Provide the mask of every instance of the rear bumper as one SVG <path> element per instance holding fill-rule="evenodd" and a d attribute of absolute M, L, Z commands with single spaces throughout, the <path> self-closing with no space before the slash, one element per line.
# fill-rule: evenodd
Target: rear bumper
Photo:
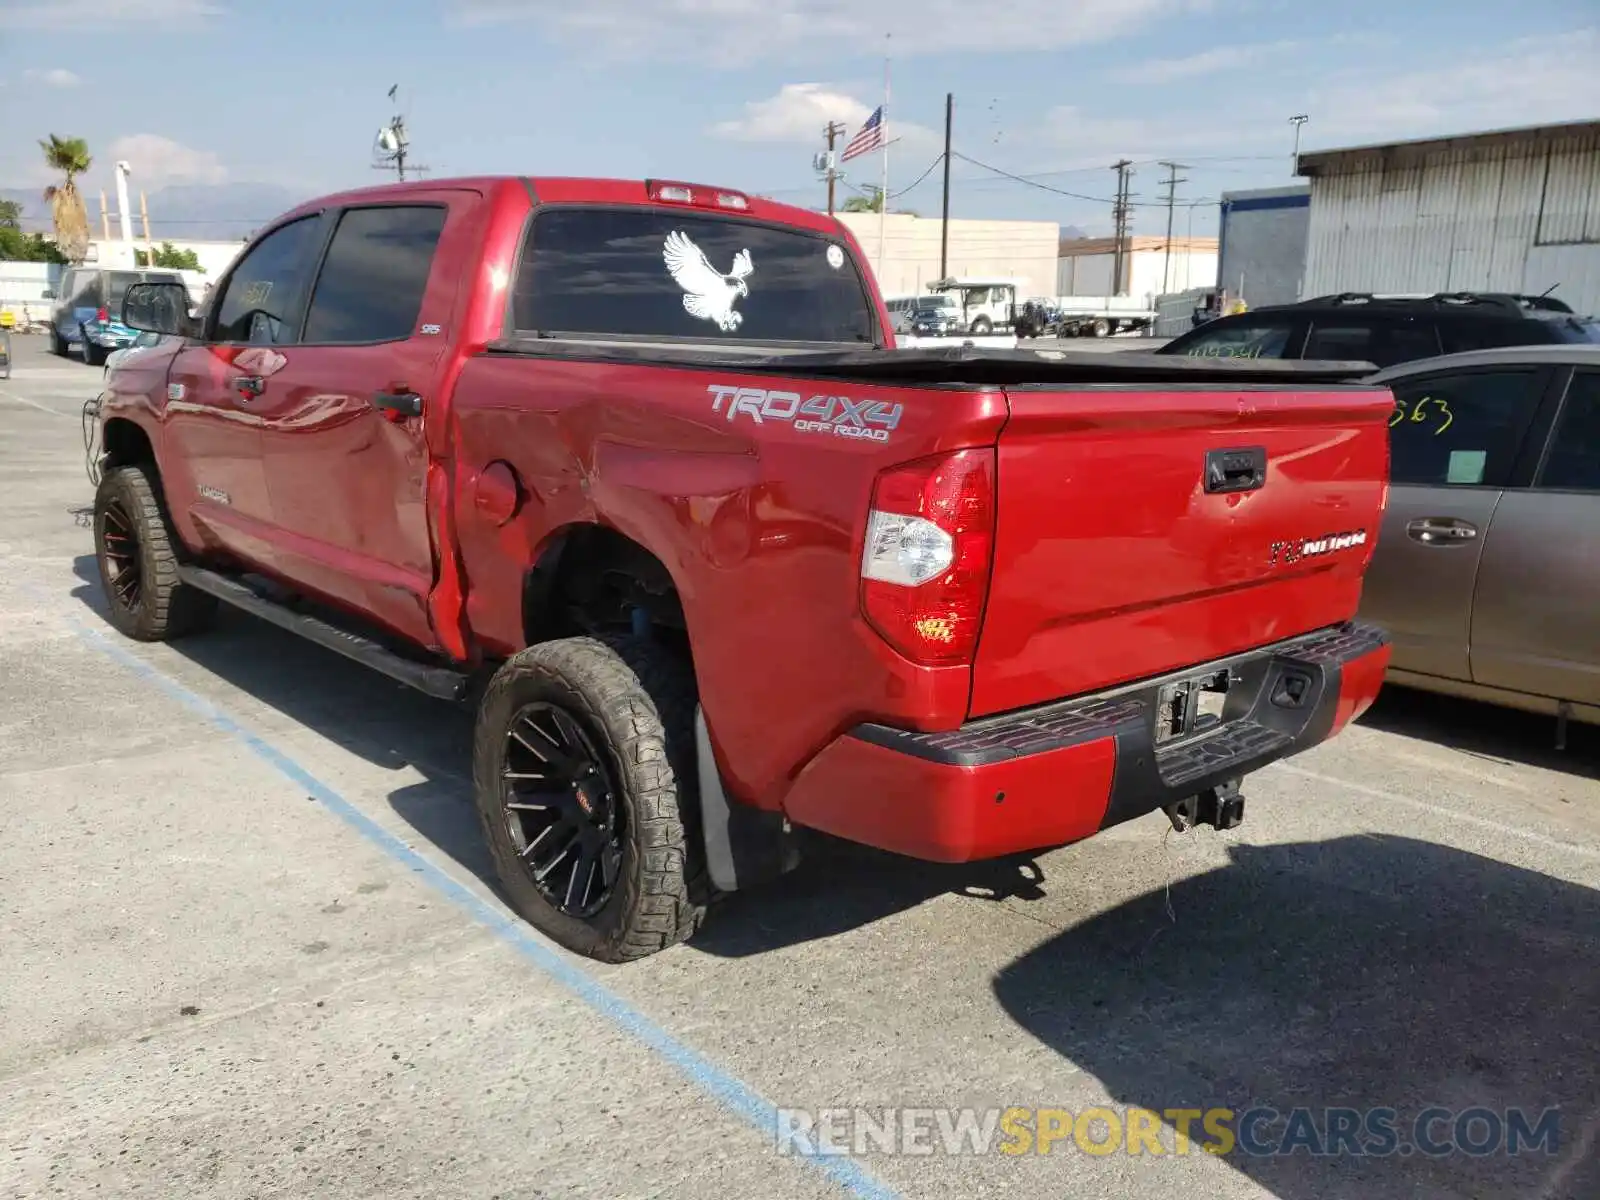
<path fill-rule="evenodd" d="M 1374 626 L 1353 622 L 1109 692 L 985 718 L 944 733 L 915 733 L 875 724 L 860 725 L 828 746 L 803 771 L 783 803 L 792 822 L 858 842 L 932 861 L 961 862 L 1062 845 L 1181 800 L 1316 745 L 1365 712 L 1381 688 L 1390 653 L 1387 637 Z M 1227 670 L 1232 678 L 1220 725 L 1195 735 L 1157 745 L 1158 696 L 1173 682 Z"/>

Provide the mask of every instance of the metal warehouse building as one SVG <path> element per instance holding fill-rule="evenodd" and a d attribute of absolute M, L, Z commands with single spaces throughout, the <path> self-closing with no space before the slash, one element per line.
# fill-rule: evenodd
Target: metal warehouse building
<path fill-rule="evenodd" d="M 1471 290 L 1553 294 L 1581 313 L 1600 313 L 1600 120 L 1300 154 L 1297 172 L 1310 180 L 1311 204 L 1303 296 L 1350 291 L 1421 293 Z"/>

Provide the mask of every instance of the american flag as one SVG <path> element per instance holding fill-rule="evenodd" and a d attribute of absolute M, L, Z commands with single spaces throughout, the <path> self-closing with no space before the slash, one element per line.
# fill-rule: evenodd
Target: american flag
<path fill-rule="evenodd" d="M 884 113 L 883 105 L 873 111 L 860 130 L 850 141 L 843 152 L 841 161 L 846 161 L 879 148 L 883 145 L 883 132 L 882 121 Z"/>

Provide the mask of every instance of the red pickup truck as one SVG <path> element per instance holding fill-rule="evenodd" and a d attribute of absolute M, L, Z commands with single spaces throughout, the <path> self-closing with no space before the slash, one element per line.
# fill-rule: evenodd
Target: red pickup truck
<path fill-rule="evenodd" d="M 929 860 L 962 861 L 1058 846 L 1162 808 L 1176 826 L 1237 824 L 1243 774 L 1328 738 L 1374 700 L 1388 659 L 1385 636 L 1353 621 L 1387 493 L 1389 392 L 1357 383 L 1367 365 L 895 348 L 886 314 L 856 242 L 834 219 L 721 188 L 668 181 L 467 178 L 366 189 L 306 203 L 258 234 L 193 318 L 180 288 L 152 282 L 129 289 L 122 316 L 131 327 L 173 335 L 110 373 L 100 407 L 101 469 L 93 526 L 111 622 L 127 636 L 158 641 L 197 629 L 221 599 L 438 696 L 476 701 L 475 799 L 507 893 L 525 917 L 566 947 L 613 962 L 658 951 L 692 932 L 711 898 L 792 867 L 797 825 Z"/>

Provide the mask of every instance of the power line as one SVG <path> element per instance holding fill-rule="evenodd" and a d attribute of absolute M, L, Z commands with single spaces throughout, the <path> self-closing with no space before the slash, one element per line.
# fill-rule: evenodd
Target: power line
<path fill-rule="evenodd" d="M 905 195 L 920 185 L 945 160 L 942 153 L 931 162 L 926 170 L 919 175 L 915 182 L 890 194 L 891 198 L 897 198 Z"/>
<path fill-rule="evenodd" d="M 959 152 L 953 152 L 953 156 L 982 169 L 1022 184 L 1096 205 L 1111 205 L 1117 203 L 1117 198 L 1093 196 L 1041 183 L 1036 178 L 1012 173 L 974 159 Z M 1131 208 L 1165 208 L 1165 201 L 1138 201 L 1129 199 L 1125 202 Z M 1134 165 L 1130 159 L 1129 166 Z"/>

